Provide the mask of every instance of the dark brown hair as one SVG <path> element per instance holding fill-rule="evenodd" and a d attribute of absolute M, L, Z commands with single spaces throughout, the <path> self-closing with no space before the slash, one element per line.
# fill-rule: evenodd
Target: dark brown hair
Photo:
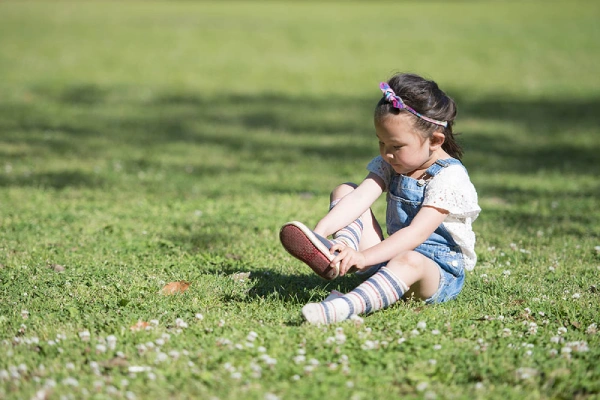
<path fill-rule="evenodd" d="M 418 117 L 404 109 L 395 108 L 384 96 L 378 103 L 375 109 L 375 119 L 380 121 L 390 114 L 397 115 L 403 112 L 414 116 L 414 127 L 422 133 L 424 137 L 430 137 L 435 131 L 441 131 L 446 138 L 441 148 L 454 158 L 461 160 L 463 152 L 461 146 L 457 143 L 452 129 L 457 110 L 454 100 L 445 94 L 434 81 L 427 80 L 417 74 L 404 73 L 394 75 L 387 83 L 395 93 L 409 106 L 419 113 L 427 117 L 449 123 L 445 127 L 434 124 Z"/>

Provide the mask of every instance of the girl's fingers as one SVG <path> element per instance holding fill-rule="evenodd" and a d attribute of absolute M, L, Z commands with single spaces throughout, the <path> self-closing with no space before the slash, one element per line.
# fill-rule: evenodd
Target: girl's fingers
<path fill-rule="evenodd" d="M 330 252 L 332 254 L 334 254 L 336 252 L 340 252 L 347 246 L 345 246 L 342 244 L 335 244 L 331 247 Z"/>

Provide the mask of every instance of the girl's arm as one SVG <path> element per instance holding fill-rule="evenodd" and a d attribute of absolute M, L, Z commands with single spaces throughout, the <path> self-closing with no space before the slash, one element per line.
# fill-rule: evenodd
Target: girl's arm
<path fill-rule="evenodd" d="M 408 250 L 413 250 L 427 239 L 442 223 L 448 214 L 448 211 L 428 206 L 424 206 L 419 211 L 409 226 L 401 229 L 380 243 L 362 252 L 357 252 L 352 249 L 346 247 L 335 245 L 331 248 L 332 252 L 341 251 L 331 262 L 331 266 L 340 263 L 340 275 L 343 275 L 353 266 L 360 270 L 366 267 L 390 260 L 401 253 Z"/>
<path fill-rule="evenodd" d="M 368 175 L 358 187 L 340 200 L 338 204 L 317 224 L 314 230 L 317 234 L 326 237 L 347 226 L 361 216 L 364 212 L 368 210 L 371 206 L 383 192 L 385 184 L 381 178 L 373 173 L 369 173 Z"/>

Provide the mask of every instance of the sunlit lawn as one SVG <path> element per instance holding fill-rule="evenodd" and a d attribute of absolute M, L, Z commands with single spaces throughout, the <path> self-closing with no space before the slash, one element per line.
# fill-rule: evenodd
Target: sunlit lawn
<path fill-rule="evenodd" d="M 600 276 L 600 143 L 599 6 L 593 2 L 306 2 L 4 2 L 0 5 L 0 398 L 219 398 L 223 399 L 370 398 L 597 398 L 600 394 L 599 340 Z M 361 320 L 319 328 L 303 323 L 299 312 L 305 302 L 323 299 L 331 290 L 349 291 L 359 282 L 353 276 L 325 283 L 285 252 L 276 239 L 280 225 L 294 218 L 314 225 L 327 209 L 329 191 L 338 183 L 363 179 L 367 162 L 378 153 L 372 126 L 372 110 L 380 95 L 377 84 L 397 71 L 413 71 L 435 79 L 459 104 L 457 127 L 483 211 L 475 225 L 479 262 L 459 299 L 445 305 L 425 306 L 417 302 L 402 303 Z M 185 292 L 168 296 L 161 291 L 168 282 L 189 282 Z M 374 208 L 381 219 L 385 214 L 383 201 Z"/>

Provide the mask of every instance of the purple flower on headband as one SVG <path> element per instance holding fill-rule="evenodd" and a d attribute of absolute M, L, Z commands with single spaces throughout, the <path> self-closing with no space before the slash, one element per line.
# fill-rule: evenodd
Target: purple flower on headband
<path fill-rule="evenodd" d="M 381 82 L 379 86 L 386 100 L 387 101 L 392 104 L 393 107 L 399 109 L 404 109 L 408 111 L 419 118 L 431 123 L 444 127 L 448 126 L 448 121 L 442 121 L 427 117 L 418 112 L 412 108 L 405 104 L 401 97 L 397 96 L 391 87 L 385 82 Z"/>

